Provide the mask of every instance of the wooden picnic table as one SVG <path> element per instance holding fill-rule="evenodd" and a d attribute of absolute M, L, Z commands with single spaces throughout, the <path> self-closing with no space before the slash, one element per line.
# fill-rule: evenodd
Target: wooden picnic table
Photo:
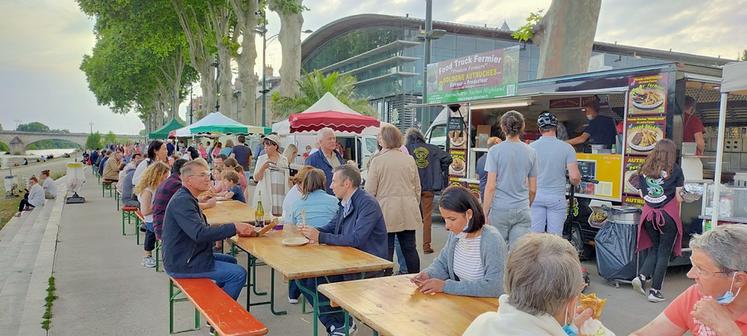
<path fill-rule="evenodd" d="M 374 330 L 377 334 L 389 336 L 410 335 L 425 335 L 432 336 L 461 335 L 475 318 L 484 312 L 497 311 L 498 305 L 498 298 L 482 298 L 452 295 L 443 293 L 431 295 L 421 293 L 409 279 L 415 275 L 402 275 L 319 285 L 319 292 L 329 298 L 334 306 L 339 306 Z"/>
<path fill-rule="evenodd" d="M 275 311 L 274 302 L 275 292 L 274 279 L 276 270 L 290 280 L 349 274 L 361 274 L 377 272 L 392 268 L 394 263 L 351 247 L 314 244 L 309 244 L 301 246 L 286 246 L 282 244 L 283 239 L 288 238 L 288 234 L 282 231 L 273 231 L 262 237 L 240 237 L 236 236 L 232 238 L 234 244 L 249 255 L 247 268 L 250 274 L 249 286 L 254 288 L 247 288 L 247 310 L 252 306 L 269 304 L 273 315 L 285 315 L 285 311 Z M 256 259 L 271 267 L 270 294 L 270 300 L 265 302 L 251 303 L 252 290 L 257 296 L 262 294 L 256 292 Z M 314 309 L 312 326 L 314 336 L 318 334 L 318 322 L 319 308 L 317 303 L 319 293 L 316 288 L 306 288 L 303 283 L 296 281 L 300 290 L 313 296 L 315 302 L 310 302 Z"/>
<path fill-rule="evenodd" d="M 235 222 L 248 222 L 253 223 L 255 220 L 255 210 L 245 203 L 234 200 L 229 200 L 225 201 L 217 201 L 215 207 L 203 210 L 203 212 L 207 219 L 208 224 L 213 225 L 234 223 Z"/>

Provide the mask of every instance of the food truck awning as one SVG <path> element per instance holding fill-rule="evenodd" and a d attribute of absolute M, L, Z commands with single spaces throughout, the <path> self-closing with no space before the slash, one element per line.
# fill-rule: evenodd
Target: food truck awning
<path fill-rule="evenodd" d="M 727 93 L 743 95 L 747 95 L 747 62 L 739 62 L 737 63 L 731 63 L 724 66 L 723 71 L 723 76 L 721 88 L 721 93 Z"/>
<path fill-rule="evenodd" d="M 529 106 L 532 102 L 532 98 L 545 96 L 562 97 L 573 97 L 612 94 L 620 94 L 624 93 L 628 90 L 628 86 L 614 87 L 599 89 L 570 91 L 548 92 L 537 92 L 528 94 L 502 97 L 491 99 L 466 102 L 461 103 L 469 103 L 472 109 L 507 107 L 514 107 Z M 449 104 L 411 104 L 405 106 L 408 108 L 416 108 L 434 106 L 443 106 Z M 499 103 L 501 106 L 494 106 Z"/>

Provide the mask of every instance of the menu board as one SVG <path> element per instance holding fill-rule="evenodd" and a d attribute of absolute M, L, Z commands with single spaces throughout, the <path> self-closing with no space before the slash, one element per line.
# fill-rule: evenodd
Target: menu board
<path fill-rule="evenodd" d="M 645 202 L 640 196 L 630 195 L 626 195 L 623 199 L 623 204 L 629 206 L 643 207 L 645 203 Z"/>
<path fill-rule="evenodd" d="M 453 160 L 451 165 L 449 167 L 449 175 L 455 177 L 464 177 L 466 174 L 466 168 L 467 164 L 466 157 L 466 151 L 462 149 L 463 150 L 455 149 L 451 149 L 450 153 Z"/>
<path fill-rule="evenodd" d="M 636 187 L 637 181 L 636 182 L 638 171 L 645 161 L 645 157 L 639 156 L 627 156 L 625 159 L 624 179 L 623 183 L 624 185 L 624 193 L 630 195 L 639 195 L 639 191 Z"/>
<path fill-rule="evenodd" d="M 667 76 L 663 73 L 658 74 L 633 77 L 629 77 L 628 98 L 628 111 L 629 115 L 656 115 L 665 113 L 667 94 Z"/>
<path fill-rule="evenodd" d="M 650 116 L 629 116 L 627 122 L 627 130 L 626 134 L 627 154 L 634 154 L 645 155 L 653 149 L 658 141 L 665 138 L 666 126 L 666 115 L 652 115 Z"/>
<path fill-rule="evenodd" d="M 576 195 L 582 197 L 620 201 L 622 194 L 622 188 L 621 184 L 623 163 L 621 155 L 613 154 L 599 154 L 577 153 L 578 166 L 583 180 L 575 189 Z"/>
<path fill-rule="evenodd" d="M 460 116 L 451 116 L 448 121 L 448 135 L 449 139 L 450 149 L 462 149 L 466 148 L 467 138 L 467 133 L 465 128 L 464 119 Z"/>

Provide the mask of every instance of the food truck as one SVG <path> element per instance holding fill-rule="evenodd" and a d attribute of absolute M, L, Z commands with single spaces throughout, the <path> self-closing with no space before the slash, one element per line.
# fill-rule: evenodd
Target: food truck
<path fill-rule="evenodd" d="M 449 171 L 450 183 L 462 185 L 478 193 L 479 182 L 475 167 L 477 160 L 488 151 L 486 143 L 489 136 L 503 137 L 497 122 L 504 112 L 514 110 L 524 114 L 526 125 L 523 141 L 530 143 L 540 136 L 535 122 L 542 111 L 551 111 L 559 120 L 558 137 L 564 140 L 581 134 L 588 123 L 582 108 L 587 100 L 596 99 L 601 103 L 600 114 L 612 118 L 618 131 L 616 142 L 609 148 L 575 145 L 582 182 L 574 188 L 575 200 L 567 225 L 568 234 L 580 252 L 591 253 L 597 230 L 612 216 L 617 216 L 622 220 L 637 221 L 630 208 L 643 206 L 643 200 L 630 181 L 658 140 L 669 137 L 677 144 L 679 161 L 687 183 L 703 185 L 706 191 L 713 180 L 716 145 L 716 126 L 718 121 L 720 68 L 679 63 L 664 63 L 655 65 L 602 71 L 520 82 L 515 81 L 519 66 L 513 49 L 489 52 L 496 56 L 503 56 L 503 63 L 479 64 L 484 58 L 470 56 L 429 65 L 428 70 L 433 77 L 435 95 L 429 90 L 428 106 L 444 106 L 443 111 L 425 134 L 435 144 L 445 137 L 445 146 L 454 159 Z M 723 180 L 736 184 L 721 194 L 721 219 L 747 223 L 747 188 L 738 186 L 747 169 L 747 96 L 732 95 L 728 101 L 732 118 L 728 120 Z M 682 204 L 683 246 L 687 248 L 690 234 L 699 232 L 710 214 L 710 197 L 707 192 L 703 200 Z M 685 95 L 695 98 L 698 104 L 697 115 L 705 126 L 705 153 L 696 153 L 694 143 L 683 143 L 684 124 L 689 116 L 683 115 Z M 503 78 L 481 78 L 474 71 Z M 489 90 L 478 85 L 495 86 Z M 679 262 L 687 263 L 686 255 Z M 486 71 L 490 66 L 497 70 Z"/>

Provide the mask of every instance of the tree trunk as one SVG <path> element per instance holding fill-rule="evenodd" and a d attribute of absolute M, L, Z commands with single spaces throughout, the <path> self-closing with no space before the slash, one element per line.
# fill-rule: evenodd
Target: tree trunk
<path fill-rule="evenodd" d="M 281 80 L 279 89 L 280 95 L 290 97 L 294 96 L 299 93 L 298 83 L 301 73 L 301 31 L 304 21 L 302 13 L 286 13 L 272 9 L 277 11 L 281 22 L 281 27 L 278 38 L 282 48 L 282 65 L 279 71 Z M 300 6 L 303 0 L 297 0 Z"/>
<path fill-rule="evenodd" d="M 548 12 L 543 18 L 532 41 L 540 47 L 539 63 L 537 73 L 537 79 L 587 72 L 592 50 L 602 0 L 553 0 Z"/>
<path fill-rule="evenodd" d="M 231 114 L 232 108 L 232 99 L 233 93 L 231 63 L 231 52 L 228 43 L 231 25 L 229 24 L 231 17 L 231 10 L 227 3 L 226 4 L 217 6 L 210 4 L 208 5 L 209 11 L 209 29 L 213 34 L 216 42 L 216 46 L 218 54 L 218 65 L 219 69 L 218 84 L 219 95 L 218 93 L 219 109 L 221 113 L 232 118 L 236 118 L 235 113 Z"/>
<path fill-rule="evenodd" d="M 255 30 L 258 22 L 256 13 L 258 9 L 256 0 L 231 0 L 231 4 L 237 17 L 238 27 L 242 34 L 241 51 L 237 59 L 239 80 L 241 85 L 241 92 L 239 98 L 239 122 L 254 125 L 259 125 L 261 121 L 261 116 L 257 113 L 256 104 L 256 100 L 257 84 L 258 78 L 254 71 L 257 56 L 255 40 Z"/>

